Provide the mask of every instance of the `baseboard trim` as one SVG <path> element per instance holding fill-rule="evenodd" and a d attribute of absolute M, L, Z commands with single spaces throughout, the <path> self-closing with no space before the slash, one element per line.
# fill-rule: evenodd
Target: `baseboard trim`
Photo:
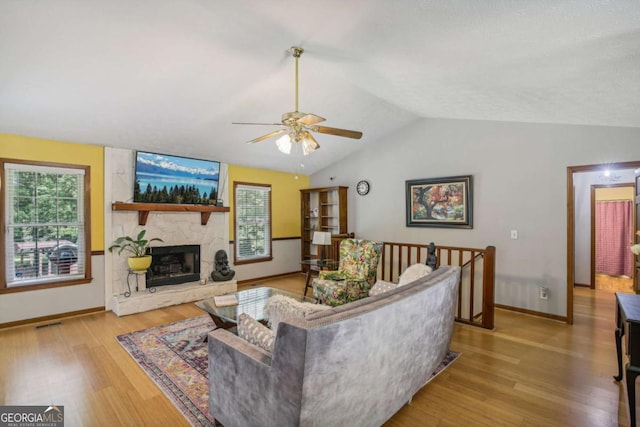
<path fill-rule="evenodd" d="M 590 288 L 591 286 L 592 285 L 579 283 L 574 283 L 574 287 L 581 287 Z"/>
<path fill-rule="evenodd" d="M 0 324 L 0 329 L 4 329 L 23 326 L 33 324 L 66 318 L 76 317 L 79 316 L 96 313 L 105 311 L 105 306 L 100 306 L 102 307 L 97 307 L 86 309 L 63 313 L 58 314 L 39 317 L 36 318 L 26 319 L 10 322 Z"/>
<path fill-rule="evenodd" d="M 568 321 L 566 316 L 562 316 L 531 310 L 515 307 L 499 304 L 495 304 L 495 308 L 516 312 L 529 315 L 550 319 L 564 322 Z"/>
<path fill-rule="evenodd" d="M 236 283 L 239 285 L 251 284 L 260 281 L 267 280 L 281 278 L 289 276 L 296 274 L 302 274 L 302 271 L 295 271 L 293 272 L 285 273 L 267 276 L 249 279 L 241 280 Z"/>

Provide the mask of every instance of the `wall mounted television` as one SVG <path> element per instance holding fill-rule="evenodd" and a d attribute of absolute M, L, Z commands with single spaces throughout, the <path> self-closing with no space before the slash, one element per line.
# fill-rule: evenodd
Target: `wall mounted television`
<path fill-rule="evenodd" d="M 135 165 L 134 202 L 151 203 L 195 204 L 216 205 L 218 194 L 220 163 L 216 161 L 203 160 L 171 155 L 137 151 Z"/>

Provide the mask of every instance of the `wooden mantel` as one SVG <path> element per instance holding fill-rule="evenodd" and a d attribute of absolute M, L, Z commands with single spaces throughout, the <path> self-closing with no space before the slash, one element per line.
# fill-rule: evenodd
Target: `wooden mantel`
<path fill-rule="evenodd" d="M 201 212 L 201 225 L 206 225 L 212 212 L 229 212 L 229 207 L 201 205 L 170 204 L 156 203 L 134 203 L 114 202 L 112 205 L 112 211 L 138 211 L 139 225 L 145 225 L 150 211 L 165 212 Z"/>

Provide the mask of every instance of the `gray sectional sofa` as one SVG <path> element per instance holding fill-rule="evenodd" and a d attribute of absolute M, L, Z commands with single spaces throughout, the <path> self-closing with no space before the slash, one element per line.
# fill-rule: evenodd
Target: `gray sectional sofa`
<path fill-rule="evenodd" d="M 225 330 L 214 330 L 208 335 L 209 358 L 209 412 L 226 427 L 271 426 L 379 426 L 390 418 L 422 388 L 447 352 L 453 331 L 460 272 L 458 267 L 444 266 L 427 276 L 391 291 L 313 314 L 305 319 L 289 319 L 279 323 L 273 355 Z"/>

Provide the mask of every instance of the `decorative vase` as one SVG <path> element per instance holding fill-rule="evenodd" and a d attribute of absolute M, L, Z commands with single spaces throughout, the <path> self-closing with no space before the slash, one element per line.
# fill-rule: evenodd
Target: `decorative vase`
<path fill-rule="evenodd" d="M 131 271 L 138 272 L 144 272 L 150 267 L 152 260 L 151 254 L 139 257 L 128 257 L 128 264 Z"/>

